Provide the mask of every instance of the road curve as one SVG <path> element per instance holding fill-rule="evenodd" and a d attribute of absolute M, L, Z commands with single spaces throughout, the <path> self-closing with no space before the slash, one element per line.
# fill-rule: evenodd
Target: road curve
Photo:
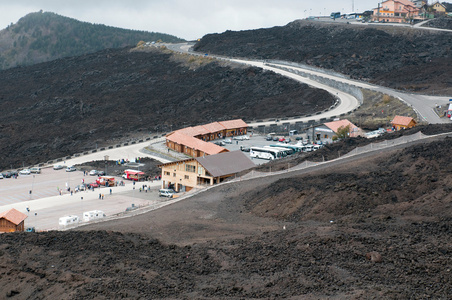
<path fill-rule="evenodd" d="M 306 122 L 312 120 L 319 120 L 322 118 L 330 118 L 339 115 L 343 113 L 347 113 L 359 106 L 359 103 L 354 101 L 353 96 L 339 91 L 326 85 L 321 84 L 314 80 L 309 79 L 301 75 L 295 73 L 301 72 L 332 80 L 365 89 L 373 90 L 396 97 L 412 107 L 423 121 L 434 124 L 441 123 L 448 123 L 451 121 L 446 118 L 441 118 L 435 113 L 434 109 L 436 105 L 442 105 L 449 101 L 450 97 L 442 96 L 435 96 L 407 93 L 357 80 L 352 79 L 324 72 L 320 69 L 310 68 L 306 68 L 301 65 L 294 66 L 293 62 L 271 62 L 271 66 L 264 63 L 265 62 L 246 59 L 236 59 L 217 56 L 212 56 L 221 59 L 225 59 L 236 62 L 255 66 L 270 70 L 282 75 L 287 76 L 298 81 L 306 83 L 312 86 L 324 89 L 337 96 L 341 99 L 340 104 L 332 110 L 314 116 L 295 119 L 286 122 L 292 123 L 301 121 Z M 195 55 L 203 55 L 189 50 L 195 43 L 183 43 L 181 44 L 165 44 L 168 48 L 174 51 L 194 54 Z M 274 122 L 260 122 L 249 126 L 274 124 Z M 294 73 L 298 76 L 293 77 Z"/>

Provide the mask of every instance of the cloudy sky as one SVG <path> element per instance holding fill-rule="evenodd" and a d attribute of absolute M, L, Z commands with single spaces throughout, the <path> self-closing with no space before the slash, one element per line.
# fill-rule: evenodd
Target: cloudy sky
<path fill-rule="evenodd" d="M 353 6 L 355 11 L 362 11 L 371 9 L 378 6 L 378 0 L 319 0 L 315 1 L 301 0 L 127 0 L 65 0 L 0 0 L 0 29 L 5 29 L 10 23 L 15 23 L 22 17 L 31 12 L 36 12 L 40 10 L 51 12 L 83 21 L 123 28 L 168 33 L 189 40 L 199 38 L 208 33 L 219 33 L 228 30 L 243 30 L 285 25 L 293 20 L 305 18 L 311 15 L 329 15 L 332 11 L 351 12 Z"/>

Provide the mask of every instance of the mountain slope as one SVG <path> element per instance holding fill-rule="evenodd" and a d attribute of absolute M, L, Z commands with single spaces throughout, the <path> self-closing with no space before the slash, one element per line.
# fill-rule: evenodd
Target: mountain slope
<path fill-rule="evenodd" d="M 26 67 L 9 69 L 0 72 L 0 150 L 4 157 L 0 162 L 0 168 L 22 166 L 22 162 L 33 164 L 95 148 L 96 143 L 100 146 L 112 145 L 130 134 L 156 132 L 166 132 L 183 126 L 203 124 L 215 121 L 238 118 L 251 119 L 308 114 L 328 108 L 336 99 L 324 90 L 319 90 L 258 68 L 228 65 L 206 58 L 196 58 L 186 55 L 174 55 L 169 51 L 146 46 L 142 51 L 132 51 L 128 48 L 118 49 L 109 49 L 87 55 L 62 59 Z"/>
<path fill-rule="evenodd" d="M 108 48 L 117 48 L 135 45 L 141 40 L 148 41 L 154 41 L 161 40 L 167 42 L 178 42 L 183 40 L 171 35 L 159 33 L 121 29 L 103 25 L 96 25 L 61 16 L 54 13 L 42 12 L 31 13 L 20 19 L 17 23 L 10 26 L 0 32 L 0 69 L 5 69 L 20 65 L 30 65 L 36 63 L 48 61 L 59 58 L 85 54 Z"/>
<path fill-rule="evenodd" d="M 452 54 L 450 45 L 452 45 L 452 33 L 431 31 L 421 29 L 390 26 L 362 25 L 353 25 L 342 23 L 327 23 L 303 20 L 290 23 L 285 26 L 236 32 L 228 31 L 221 34 L 210 34 L 205 36 L 195 45 L 194 50 L 204 53 L 212 53 L 235 57 L 248 57 L 258 59 L 277 59 L 302 63 L 336 71 L 345 74 L 357 79 L 366 80 L 381 85 L 403 90 L 449 94 L 452 90 L 450 82 L 452 75 Z"/>

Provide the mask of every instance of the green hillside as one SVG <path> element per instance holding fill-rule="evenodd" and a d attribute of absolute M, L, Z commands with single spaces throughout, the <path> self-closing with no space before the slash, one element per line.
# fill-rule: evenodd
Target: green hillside
<path fill-rule="evenodd" d="M 12 24 L 5 29 L 0 31 L 0 69 L 5 69 L 21 65 L 29 65 L 52 60 L 63 57 L 74 56 L 90 53 L 109 48 L 116 48 L 135 45 L 141 40 L 147 41 L 179 42 L 184 40 L 171 35 L 160 33 L 122 29 L 103 25 L 93 24 L 58 15 L 54 13 L 39 11 L 41 12 L 31 13 L 20 19 L 16 24 Z"/>

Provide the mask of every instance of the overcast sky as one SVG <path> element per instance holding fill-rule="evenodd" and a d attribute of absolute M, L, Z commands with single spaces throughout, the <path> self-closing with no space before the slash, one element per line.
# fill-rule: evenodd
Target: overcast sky
<path fill-rule="evenodd" d="M 312 15 L 329 15 L 332 11 L 351 12 L 353 6 L 355 11 L 360 12 L 377 7 L 379 0 L 319 0 L 315 1 L 301 0 L 127 0 L 31 0 L 0 0 L 0 29 L 5 29 L 10 23 L 15 23 L 22 17 L 31 12 L 42 10 L 77 19 L 77 20 L 123 28 L 158 32 L 171 34 L 189 40 L 199 38 L 208 33 L 219 33 L 228 30 L 241 30 L 281 26 L 297 19 L 302 19 Z"/>

